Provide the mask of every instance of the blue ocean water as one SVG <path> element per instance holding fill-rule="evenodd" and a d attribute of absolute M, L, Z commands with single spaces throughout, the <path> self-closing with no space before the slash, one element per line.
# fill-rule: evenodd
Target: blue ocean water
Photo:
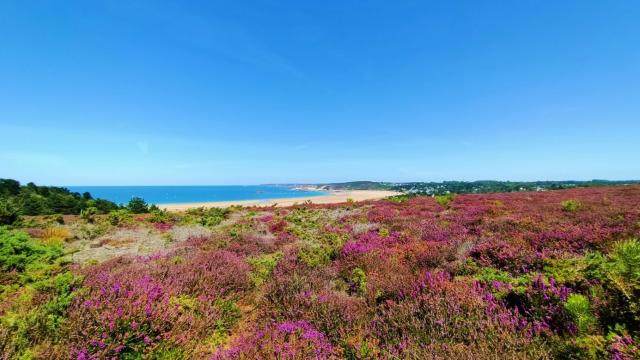
<path fill-rule="evenodd" d="M 295 190 L 285 185 L 258 185 L 254 186 L 66 186 L 70 191 L 82 193 L 89 191 L 94 198 L 102 198 L 120 204 L 125 204 L 133 197 L 140 197 L 150 204 L 164 204 L 221 201 L 254 200 L 263 200 L 279 198 L 291 198 L 323 195 L 327 193 L 316 191 L 307 191 Z"/>

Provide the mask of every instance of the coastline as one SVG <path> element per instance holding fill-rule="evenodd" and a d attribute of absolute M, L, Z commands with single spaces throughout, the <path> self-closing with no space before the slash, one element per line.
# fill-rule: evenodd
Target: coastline
<path fill-rule="evenodd" d="M 156 204 L 159 208 L 170 211 L 183 211 L 192 208 L 204 207 L 207 208 L 216 207 L 220 208 L 232 206 L 250 206 L 271 207 L 269 206 L 286 207 L 302 203 L 306 201 L 310 201 L 315 204 L 324 204 L 341 203 L 346 202 L 349 198 L 355 201 L 376 200 L 399 194 L 399 192 L 380 190 L 334 190 L 325 195 L 313 196 L 304 196 L 292 198 L 280 198 L 274 199 L 252 200 L 224 201 L 164 204 Z"/>

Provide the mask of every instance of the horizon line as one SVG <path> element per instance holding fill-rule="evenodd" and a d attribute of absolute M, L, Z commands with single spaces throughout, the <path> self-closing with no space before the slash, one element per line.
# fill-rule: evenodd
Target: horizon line
<path fill-rule="evenodd" d="M 237 184 L 110 184 L 108 185 L 104 184 L 100 185 L 92 184 L 60 185 L 45 184 L 37 186 L 72 187 L 189 187 L 212 186 L 281 186 L 304 185 L 321 185 L 340 184 L 364 182 L 377 183 L 398 184 L 421 183 L 433 183 L 462 182 L 467 183 L 493 181 L 496 182 L 521 183 L 546 182 L 592 182 L 596 181 L 613 182 L 640 182 L 640 178 L 636 179 L 615 179 L 593 178 L 583 180 L 571 179 L 567 179 L 511 180 L 487 179 L 465 180 L 442 180 L 438 181 L 434 180 L 391 181 L 365 180 L 340 181 L 324 182 L 293 182 L 271 183 Z M 20 182 L 22 186 L 29 183 L 24 183 Z"/>

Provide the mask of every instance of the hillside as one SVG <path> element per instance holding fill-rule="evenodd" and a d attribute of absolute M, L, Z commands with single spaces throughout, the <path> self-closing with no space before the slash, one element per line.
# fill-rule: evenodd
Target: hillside
<path fill-rule="evenodd" d="M 322 189 L 327 190 L 388 190 L 389 186 L 385 183 L 370 181 L 355 181 L 351 182 L 335 183 L 321 184 L 317 185 Z"/>
<path fill-rule="evenodd" d="M 640 185 L 530 192 L 404 197 L 387 200 L 327 205 L 305 204 L 288 208 L 260 208 L 196 209 L 183 213 L 130 214 L 125 210 L 88 219 L 75 218 L 60 226 L 37 218 L 28 228 L 0 229 L 0 358 L 91 359 L 95 358 L 250 359 L 634 359 L 640 355 L 640 229 Z"/>
<path fill-rule="evenodd" d="M 368 181 L 360 181 L 339 183 L 317 184 L 314 186 L 327 190 L 389 190 L 403 192 L 407 194 L 418 195 L 438 195 L 452 193 L 460 194 L 477 193 L 513 192 L 526 191 L 541 191 L 588 187 L 640 184 L 640 180 L 600 180 L 578 181 L 569 180 L 565 181 L 533 181 L 529 182 L 511 181 L 481 180 L 477 181 L 455 181 L 433 182 L 415 182 L 399 183 Z"/>

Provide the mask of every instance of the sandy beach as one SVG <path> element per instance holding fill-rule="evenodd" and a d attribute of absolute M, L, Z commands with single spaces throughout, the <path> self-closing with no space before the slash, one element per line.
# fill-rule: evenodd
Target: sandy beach
<path fill-rule="evenodd" d="M 171 211 L 183 211 L 190 208 L 205 207 L 227 207 L 235 205 L 246 206 L 273 206 L 284 207 L 302 203 L 306 201 L 310 201 L 315 204 L 322 204 L 339 203 L 346 202 L 348 198 L 357 201 L 382 199 L 389 196 L 398 195 L 399 193 L 391 191 L 373 190 L 346 190 L 342 191 L 332 191 L 326 195 L 275 199 L 253 200 L 231 201 L 209 202 L 184 203 L 174 204 L 158 204 L 157 206 L 163 209 Z"/>

